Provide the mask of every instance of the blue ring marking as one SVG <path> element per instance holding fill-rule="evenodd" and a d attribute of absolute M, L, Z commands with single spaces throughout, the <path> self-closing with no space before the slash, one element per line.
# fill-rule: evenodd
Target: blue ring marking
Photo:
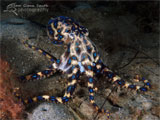
<path fill-rule="evenodd" d="M 48 23 L 49 25 L 55 20 L 50 19 Z"/>
<path fill-rule="evenodd" d="M 48 68 L 52 69 L 53 67 L 51 64 Z"/>
<path fill-rule="evenodd" d="M 69 64 L 71 64 L 71 58 L 69 58 L 68 63 Z"/>
<path fill-rule="evenodd" d="M 57 100 L 56 99 L 54 96 L 50 96 L 50 100 L 53 101 Z"/>
<path fill-rule="evenodd" d="M 89 79 L 90 84 L 91 83 L 93 82 L 93 78 L 91 76 Z"/>
<path fill-rule="evenodd" d="M 98 63 L 102 63 L 103 62 L 99 59 Z"/>
<path fill-rule="evenodd" d="M 17 97 L 16 98 L 23 100 L 22 99 L 20 96 L 16 96 L 16 93 L 13 94 Z"/>
<path fill-rule="evenodd" d="M 120 85 L 121 85 L 121 81 L 119 80 L 115 81 Z"/>
<path fill-rule="evenodd" d="M 38 51 L 40 49 L 38 48 L 34 49 Z"/>
<path fill-rule="evenodd" d="M 44 99 L 43 98 L 42 96 L 37 96 L 37 100 L 39 101 Z"/>
<path fill-rule="evenodd" d="M 91 50 L 91 47 L 90 46 L 86 46 L 87 48 L 87 50 Z"/>
<path fill-rule="evenodd" d="M 53 62 L 54 60 L 54 58 L 49 59 Z"/>
<path fill-rule="evenodd" d="M 109 72 L 108 71 L 108 76 L 107 74 L 108 78 L 113 78 L 114 74 L 115 73 Z"/>
<path fill-rule="evenodd" d="M 60 63 L 60 59 L 58 59 L 55 61 L 59 64 Z"/>
<path fill-rule="evenodd" d="M 78 28 L 80 27 L 77 28 L 78 32 L 80 32 L 82 31 Z"/>
<path fill-rule="evenodd" d="M 75 86 L 73 86 L 70 92 L 71 96 L 72 95 L 75 89 Z"/>
<path fill-rule="evenodd" d="M 87 40 L 83 39 L 83 41 L 86 45 L 87 44 Z"/>
<path fill-rule="evenodd" d="M 146 80 L 143 76 L 142 79 L 141 77 L 142 81 Z"/>
<path fill-rule="evenodd" d="M 89 65 L 88 64 L 88 68 L 90 71 L 92 67 Z"/>
<path fill-rule="evenodd" d="M 83 33 L 80 33 L 80 37 L 83 37 Z"/>
<path fill-rule="evenodd" d="M 58 40 L 61 40 L 60 36 L 59 38 L 58 36 Z"/>
<path fill-rule="evenodd" d="M 72 88 L 73 91 L 75 89 L 75 85 L 73 85 Z"/>
<path fill-rule="evenodd" d="M 68 97 L 64 96 L 66 97 L 62 97 L 62 100 L 64 100 Z"/>
<path fill-rule="evenodd" d="M 144 84 L 148 86 L 151 87 L 151 84 L 148 82 Z"/>
<path fill-rule="evenodd" d="M 21 80 L 25 80 L 25 77 L 23 76 L 20 77 Z"/>
<path fill-rule="evenodd" d="M 93 66 L 96 66 L 96 63 L 93 62 L 93 64 L 92 62 Z"/>
<path fill-rule="evenodd" d="M 53 33 L 53 31 L 51 27 L 52 26 L 48 26 L 48 30 L 50 35 L 54 34 Z"/>
<path fill-rule="evenodd" d="M 66 26 L 69 26 L 69 23 L 66 23 Z"/>
<path fill-rule="evenodd" d="M 54 27 L 57 28 L 57 22 L 59 21 L 54 21 Z"/>
<path fill-rule="evenodd" d="M 35 79 L 39 76 L 37 74 L 33 74 L 32 77 L 34 79 Z"/>
<path fill-rule="evenodd" d="M 73 65 L 72 68 L 72 70 L 76 67 Z"/>
<path fill-rule="evenodd" d="M 58 28 L 57 32 L 61 32 L 60 28 L 59 30 Z"/>
<path fill-rule="evenodd" d="M 100 73 L 100 70 L 98 69 L 95 71 L 98 73 Z"/>
<path fill-rule="evenodd" d="M 48 30 L 51 31 L 52 29 L 52 27 L 50 26 L 48 26 Z"/>
<path fill-rule="evenodd" d="M 45 70 L 41 73 L 48 74 L 52 71 L 50 70 Z"/>
<path fill-rule="evenodd" d="M 50 72 L 48 70 L 44 70 L 43 72 L 44 74 L 48 74 Z"/>
<path fill-rule="evenodd" d="M 135 89 L 136 87 L 136 85 L 129 85 L 128 88 Z"/>
<path fill-rule="evenodd" d="M 67 52 L 70 52 L 70 47 L 68 47 Z"/>
<path fill-rule="evenodd" d="M 75 34 L 78 36 L 79 32 L 77 30 Z"/>
<path fill-rule="evenodd" d="M 80 50 L 78 49 L 80 48 L 76 47 L 76 51 Z"/>
<path fill-rule="evenodd" d="M 64 31 L 68 33 L 70 31 L 67 29 Z"/>
<path fill-rule="evenodd" d="M 96 57 L 97 55 L 96 51 L 95 53 L 94 51 L 93 56 Z"/>
<path fill-rule="evenodd" d="M 50 29 L 49 34 L 52 35 L 53 33 L 52 29 L 51 31 Z"/>
<path fill-rule="evenodd" d="M 72 59 L 74 60 L 78 59 L 74 56 L 72 56 Z"/>
<path fill-rule="evenodd" d="M 64 16 L 59 16 L 60 19 L 63 20 L 67 17 Z"/>
<path fill-rule="evenodd" d="M 147 88 L 143 87 L 141 87 L 140 90 L 145 92 L 146 90 L 147 92 Z"/>
<path fill-rule="evenodd" d="M 46 55 L 46 52 L 41 53 L 44 55 Z"/>
<path fill-rule="evenodd" d="M 94 100 L 94 98 L 91 94 L 89 97 L 90 100 Z"/>
<path fill-rule="evenodd" d="M 78 44 L 80 43 L 76 42 L 76 46 L 80 45 Z"/>
<path fill-rule="evenodd" d="M 89 90 L 90 93 L 93 93 L 93 89 L 91 87 Z"/>
<path fill-rule="evenodd" d="M 75 26 L 72 26 L 71 30 L 72 28 L 72 31 L 75 31 Z"/>
<path fill-rule="evenodd" d="M 117 83 L 120 85 L 124 85 L 125 83 L 125 81 L 123 80 L 117 80 Z"/>
<path fill-rule="evenodd" d="M 66 54 L 69 55 L 70 51 L 70 49 L 67 49 L 67 50 Z"/>
<path fill-rule="evenodd" d="M 78 72 L 76 75 L 77 80 L 78 79 L 80 74 Z"/>
<path fill-rule="evenodd" d="M 90 56 L 88 54 L 88 59 L 91 60 Z"/>
<path fill-rule="evenodd" d="M 72 75 L 72 79 L 75 79 L 75 75 Z"/>
<path fill-rule="evenodd" d="M 85 29 L 82 30 L 84 31 L 82 32 L 87 33 L 87 30 Z"/>
<path fill-rule="evenodd" d="M 58 44 L 58 42 L 57 41 L 53 41 L 53 44 Z"/>
<path fill-rule="evenodd" d="M 66 97 L 65 102 L 68 102 L 69 100 L 69 98 L 67 98 Z"/>
<path fill-rule="evenodd" d="M 67 92 L 70 92 L 72 90 L 72 86 L 68 86 L 67 88 Z"/>
<path fill-rule="evenodd" d="M 84 26 L 80 26 L 80 28 L 85 29 L 85 27 Z"/>
<path fill-rule="evenodd" d="M 30 97 L 28 100 L 28 103 L 32 103 L 33 101 Z"/>
<path fill-rule="evenodd" d="M 91 104 L 95 107 L 98 105 L 95 103 Z"/>
<path fill-rule="evenodd" d="M 82 57 L 82 59 L 83 61 L 86 57 L 84 54 Z"/>
<path fill-rule="evenodd" d="M 59 34 L 58 33 L 59 39 L 59 40 L 63 38 L 63 36 Z"/>
<path fill-rule="evenodd" d="M 63 101 L 68 102 L 69 100 L 69 98 L 65 96 L 66 97 L 62 97 L 62 99 Z"/>
<path fill-rule="evenodd" d="M 32 46 L 28 44 L 27 44 L 29 48 L 32 48 Z"/>

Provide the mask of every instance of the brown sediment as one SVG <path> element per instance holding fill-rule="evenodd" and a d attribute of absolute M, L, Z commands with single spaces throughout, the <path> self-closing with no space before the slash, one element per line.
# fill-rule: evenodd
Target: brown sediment
<path fill-rule="evenodd" d="M 1 67 L 0 72 L 0 119 L 4 120 L 9 119 L 13 119 L 15 120 L 22 119 L 21 116 L 22 118 L 22 113 L 24 106 L 20 103 L 16 102 L 15 96 L 14 96 L 13 92 L 13 88 L 14 76 L 11 69 L 10 68 L 8 62 L 4 61 L 5 60 L 0 59 L 0 69 Z"/>

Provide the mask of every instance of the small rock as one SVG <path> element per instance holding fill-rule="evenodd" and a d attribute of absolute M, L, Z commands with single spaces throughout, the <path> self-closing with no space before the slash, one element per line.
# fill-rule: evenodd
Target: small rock
<path fill-rule="evenodd" d="M 152 107 L 152 103 L 150 102 L 153 102 L 141 95 L 136 98 L 137 103 L 140 103 L 141 104 L 143 109 L 148 110 Z"/>
<path fill-rule="evenodd" d="M 40 104 L 37 108 L 36 107 L 30 115 L 29 113 L 28 120 L 70 120 L 74 119 L 70 112 L 68 110 L 64 105 L 60 104 L 52 104 L 42 103 L 44 104 Z"/>
<path fill-rule="evenodd" d="M 158 107 L 153 107 L 151 111 L 152 111 L 152 114 L 157 116 L 160 117 L 160 106 L 156 106 Z"/>
<path fill-rule="evenodd" d="M 145 110 L 149 110 L 152 106 L 152 103 L 150 102 L 144 102 L 143 101 L 142 106 Z"/>
<path fill-rule="evenodd" d="M 86 117 L 89 119 L 93 119 L 94 111 L 93 107 L 91 105 L 88 101 L 84 101 L 81 105 L 80 107 L 80 111 L 84 116 L 85 114 L 85 118 Z"/>
<path fill-rule="evenodd" d="M 159 120 L 158 117 L 154 116 L 150 114 L 147 114 L 143 116 L 141 120 Z"/>

